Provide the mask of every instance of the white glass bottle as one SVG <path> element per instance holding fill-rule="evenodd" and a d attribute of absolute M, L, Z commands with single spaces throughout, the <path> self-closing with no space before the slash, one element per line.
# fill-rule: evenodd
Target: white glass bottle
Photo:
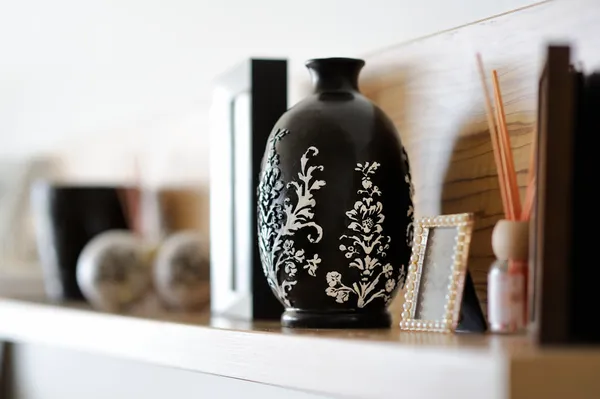
<path fill-rule="evenodd" d="M 492 246 L 497 259 L 491 266 L 488 276 L 488 319 L 491 332 L 500 333 L 516 333 L 524 330 L 526 326 L 526 319 L 527 299 L 526 290 L 528 246 L 528 234 L 529 230 L 527 222 L 500 220 L 495 226 L 492 236 Z"/>

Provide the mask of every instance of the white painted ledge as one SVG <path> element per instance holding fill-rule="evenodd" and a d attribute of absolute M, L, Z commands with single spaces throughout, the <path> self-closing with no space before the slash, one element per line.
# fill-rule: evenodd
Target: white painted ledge
<path fill-rule="evenodd" d="M 160 317 L 126 316 L 96 312 L 80 306 L 62 306 L 10 299 L 0 299 L 0 337 L 9 341 L 38 343 L 149 363 L 329 395 L 356 398 L 459 398 L 463 399 L 544 398 L 567 397 L 571 399 L 600 397 L 600 349 L 537 350 L 526 337 L 504 337 L 473 335 L 447 335 L 428 333 L 403 333 L 396 329 L 381 331 L 285 331 L 275 323 L 244 323 L 212 319 L 207 316 L 180 315 Z"/>

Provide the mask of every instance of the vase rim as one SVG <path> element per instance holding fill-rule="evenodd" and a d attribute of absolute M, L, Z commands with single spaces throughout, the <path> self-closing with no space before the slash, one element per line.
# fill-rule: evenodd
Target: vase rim
<path fill-rule="evenodd" d="M 309 68 L 314 65 L 320 63 L 326 62 L 331 63 L 349 63 L 356 64 L 362 67 L 365 65 L 365 60 L 357 58 L 341 57 L 329 57 L 327 58 L 314 58 L 310 59 L 305 62 L 305 66 Z"/>

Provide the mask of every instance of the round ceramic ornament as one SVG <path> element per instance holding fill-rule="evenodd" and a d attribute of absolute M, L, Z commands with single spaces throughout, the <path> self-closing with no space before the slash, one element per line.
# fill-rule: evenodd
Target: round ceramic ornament
<path fill-rule="evenodd" d="M 154 286 L 161 299 L 171 307 L 188 310 L 198 309 L 208 305 L 210 296 L 210 266 L 207 246 L 200 234 L 194 231 L 182 231 L 169 236 L 159 248 L 155 261 L 153 272 Z"/>
<path fill-rule="evenodd" d="M 89 241 L 80 254 L 77 266 L 77 281 L 84 296 L 95 308 L 108 311 L 122 311 L 138 302 L 151 290 L 151 273 L 149 263 L 150 253 L 141 239 L 130 231 L 122 230 L 113 230 L 99 234 Z"/>

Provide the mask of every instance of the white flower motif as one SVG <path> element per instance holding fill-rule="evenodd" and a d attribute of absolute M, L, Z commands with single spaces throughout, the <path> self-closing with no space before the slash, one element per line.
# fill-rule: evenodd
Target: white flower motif
<path fill-rule="evenodd" d="M 285 241 L 283 245 L 284 253 L 284 254 L 289 255 L 293 253 L 294 247 L 293 249 L 294 243 L 292 240 L 289 239 Z"/>
<path fill-rule="evenodd" d="M 338 272 L 335 271 L 327 273 L 326 278 L 327 282 L 331 288 L 332 287 L 334 286 L 341 281 L 341 274 Z"/>
<path fill-rule="evenodd" d="M 315 254 L 312 259 L 307 260 L 307 265 L 303 266 L 304 269 L 308 269 L 308 274 L 312 276 L 316 276 L 316 271 L 318 267 L 318 266 L 321 262 L 321 260 L 317 254 Z"/>
<path fill-rule="evenodd" d="M 297 282 L 296 278 L 299 265 L 308 270 L 309 276 L 316 276 L 316 271 L 321 260 L 317 254 L 307 261 L 305 248 L 296 249 L 294 238 L 297 232 L 303 229 L 312 229 L 314 233 L 306 235 L 307 240 L 311 243 L 317 243 L 322 239 L 322 227 L 313 221 L 314 215 L 313 209 L 316 204 L 313 193 L 326 185 L 325 181 L 315 179 L 314 172 L 323 171 L 323 166 L 308 166 L 309 158 L 318 155 L 318 149 L 310 146 L 300 159 L 300 171 L 298 175 L 298 181 L 292 181 L 285 186 L 282 180 L 282 174 L 279 165 L 280 161 L 276 149 L 277 142 L 287 135 L 290 131 L 283 129 L 275 131 L 269 141 L 267 157 L 258 190 L 258 230 L 259 247 L 263 269 L 270 286 L 285 306 L 291 306 L 287 296 Z M 284 198 L 283 188 L 296 193 L 293 197 Z M 292 202 L 291 198 L 296 198 L 296 204 Z"/>
<path fill-rule="evenodd" d="M 349 296 L 349 292 L 347 291 L 338 291 L 336 297 L 336 302 L 341 303 L 345 302 L 348 300 Z"/>
<path fill-rule="evenodd" d="M 388 262 L 383 268 L 383 272 L 386 278 L 390 278 L 393 272 L 393 267 Z"/>
<path fill-rule="evenodd" d="M 345 240 L 339 247 L 346 258 L 351 259 L 348 267 L 360 269 L 361 281 L 348 286 L 343 283 L 341 273 L 331 272 L 327 274 L 327 281 L 329 286 L 326 290 L 327 295 L 335 298 L 338 303 L 346 302 L 351 294 L 357 296 L 357 307 L 362 308 L 366 306 L 375 299 L 380 298 L 387 304 L 396 285 L 394 267 L 390 264 L 382 264 L 383 260 L 387 255 L 386 251 L 390 248 L 391 237 L 383 235 L 383 223 L 385 219 L 382 202 L 375 199 L 383 194 L 371 179 L 380 164 L 376 162 L 371 163 L 367 162 L 363 165 L 359 163 L 355 169 L 361 173 L 361 188 L 357 190 L 360 200 L 356 200 L 351 210 L 347 211 L 346 215 L 350 221 L 347 227 L 349 233 L 342 235 L 339 240 Z M 379 282 L 382 278 L 387 279 L 385 284 Z"/>
<path fill-rule="evenodd" d="M 385 290 L 389 293 L 391 293 L 395 287 L 396 285 L 396 284 L 395 280 L 392 279 L 388 279 L 385 285 Z"/>
<path fill-rule="evenodd" d="M 405 177 L 405 181 L 409 186 L 409 190 L 411 198 L 414 196 L 414 191 L 415 193 L 414 187 L 413 185 L 409 174 L 406 174 Z"/>
<path fill-rule="evenodd" d="M 385 218 L 382 212 L 383 206 L 381 202 L 371 204 L 373 200 L 369 196 L 360 201 L 355 202 L 353 209 L 346 212 L 346 216 L 352 221 L 348 226 L 349 229 L 359 233 L 368 234 L 373 232 L 376 233 L 381 233 L 382 229 L 381 222 L 382 224 Z"/>
<path fill-rule="evenodd" d="M 292 262 L 286 262 L 284 270 L 290 277 L 295 277 L 297 270 L 296 264 Z"/>
<path fill-rule="evenodd" d="M 404 265 L 402 265 L 400 269 L 400 272 L 398 276 L 398 282 L 399 288 L 403 288 L 403 284 L 405 280 L 406 274 L 406 269 Z"/>
<path fill-rule="evenodd" d="M 409 221 L 407 225 L 406 238 L 406 245 L 410 247 L 412 246 L 414 238 L 414 212 L 413 203 L 415 191 L 414 186 L 412 182 L 409 162 L 407 153 L 404 147 L 402 149 L 402 159 L 404 163 L 406 173 L 404 179 L 408 186 L 409 190 L 409 204 L 407 213 L 407 217 Z"/>
<path fill-rule="evenodd" d="M 303 262 L 305 257 L 304 254 L 304 250 L 302 249 L 303 250 L 298 250 L 294 255 L 296 262 Z"/>

